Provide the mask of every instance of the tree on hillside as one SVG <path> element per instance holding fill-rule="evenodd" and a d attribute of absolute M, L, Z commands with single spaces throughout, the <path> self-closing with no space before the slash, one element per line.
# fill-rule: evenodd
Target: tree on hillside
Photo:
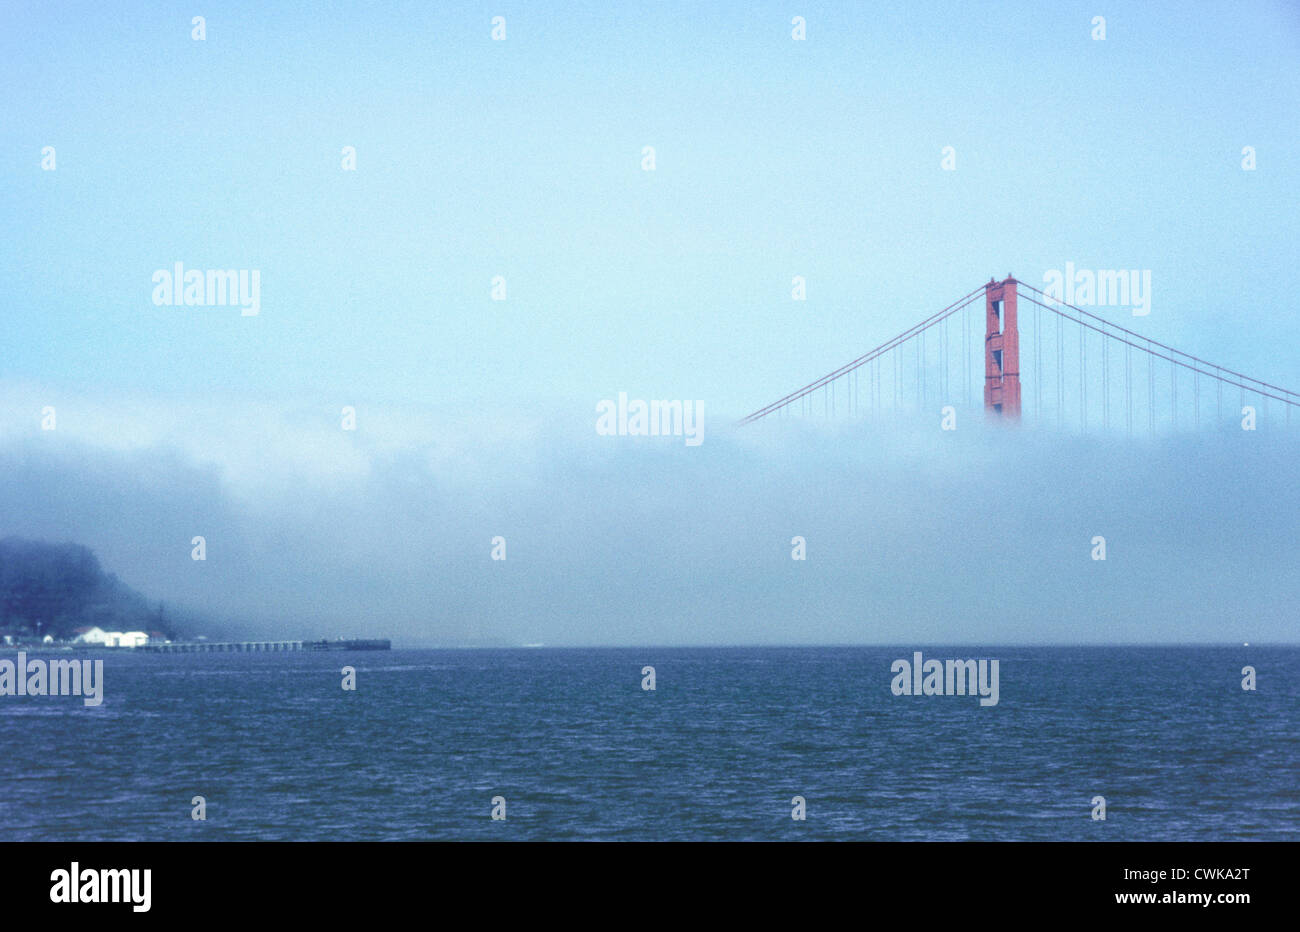
<path fill-rule="evenodd" d="M 59 638 L 70 638 L 77 627 L 92 625 L 120 630 L 149 628 L 171 634 L 165 627 L 159 628 L 160 618 L 152 613 L 144 597 L 111 574 L 105 574 L 96 556 L 86 547 L 72 543 L 54 544 L 11 537 L 0 541 L 0 631 L 41 636 L 49 634 Z"/>

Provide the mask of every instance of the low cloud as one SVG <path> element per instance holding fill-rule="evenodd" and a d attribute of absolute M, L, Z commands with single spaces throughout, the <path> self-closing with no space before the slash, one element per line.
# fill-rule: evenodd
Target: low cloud
<path fill-rule="evenodd" d="M 357 404 L 358 430 L 340 430 L 338 408 L 318 405 L 98 403 L 76 397 L 61 404 L 56 431 L 39 429 L 40 393 L 27 386 L 0 425 L 0 534 L 86 543 L 113 573 L 151 597 L 188 606 L 260 636 L 388 636 L 403 644 L 1135 643 L 1293 641 L 1300 584 L 1294 523 L 1300 496 L 1292 479 L 1297 443 L 1286 436 L 1235 431 L 1132 440 L 986 427 L 978 415 L 953 432 L 867 423 L 762 423 L 738 430 L 711 421 L 705 444 L 691 448 L 669 438 L 597 437 L 593 413 L 579 406 L 532 418 L 504 412 L 452 417 L 428 410 Z M 190 560 L 190 540 L 206 537 L 207 561 Z M 491 538 L 507 541 L 506 561 L 490 560 Z M 794 536 L 806 539 L 807 560 L 790 559 Z M 1107 560 L 1092 560 L 1094 536 L 1106 537 Z"/>

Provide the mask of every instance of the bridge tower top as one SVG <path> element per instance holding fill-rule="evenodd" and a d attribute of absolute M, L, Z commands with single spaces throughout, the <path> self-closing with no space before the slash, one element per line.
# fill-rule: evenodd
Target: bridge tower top
<path fill-rule="evenodd" d="M 1010 418 L 1019 419 L 1021 408 L 1021 393 L 1019 359 L 1019 339 L 1017 317 L 1017 282 L 1010 274 L 1001 283 L 991 279 L 985 287 L 986 307 L 986 338 L 985 343 L 986 377 L 984 396 L 986 410 Z"/>

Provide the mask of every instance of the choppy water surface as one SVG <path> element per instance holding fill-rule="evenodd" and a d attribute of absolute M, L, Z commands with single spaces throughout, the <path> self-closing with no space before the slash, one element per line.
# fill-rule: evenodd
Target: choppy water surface
<path fill-rule="evenodd" d="M 924 648 L 926 658 L 994 657 L 1000 660 L 1000 702 L 982 709 L 975 698 L 893 696 L 890 663 L 913 653 L 902 648 L 513 650 L 201 655 L 107 654 L 103 706 L 86 709 L 79 698 L 0 697 L 0 829 L 8 840 L 496 839 L 1205 840 L 1300 838 L 1300 648 Z M 1108 801 L 1108 821 L 1092 821 L 1090 800 L 1100 794 Z M 491 797 L 507 798 L 507 821 L 490 820 Z M 1258 669 L 1258 691 L 1241 690 L 1241 668 Z M 359 671 L 356 692 L 340 689 L 345 664 Z M 807 799 L 807 821 L 791 820 L 791 798 Z M 207 822 L 189 817 L 196 794 L 207 799 Z M 657 690 L 641 690 L 641 669 L 656 667 Z"/>

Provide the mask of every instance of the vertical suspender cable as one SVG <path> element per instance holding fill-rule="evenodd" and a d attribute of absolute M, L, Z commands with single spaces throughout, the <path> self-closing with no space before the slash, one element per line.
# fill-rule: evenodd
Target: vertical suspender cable
<path fill-rule="evenodd" d="M 1126 404 L 1126 421 L 1127 431 L 1130 436 L 1132 435 L 1132 403 L 1131 380 L 1131 346 L 1125 343 L 1125 382 Z"/>

